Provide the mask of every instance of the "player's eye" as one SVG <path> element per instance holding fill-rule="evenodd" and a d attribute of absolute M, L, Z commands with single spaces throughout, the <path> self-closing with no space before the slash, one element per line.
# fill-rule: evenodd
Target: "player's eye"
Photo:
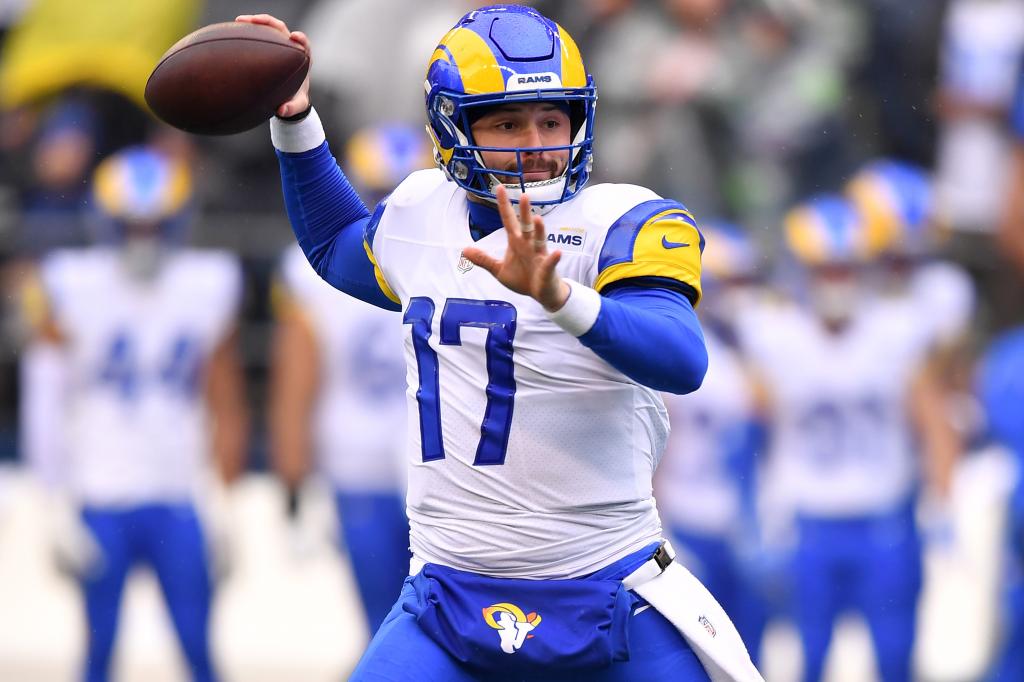
<path fill-rule="evenodd" d="M 502 121 L 496 124 L 497 129 L 505 131 L 510 131 L 515 129 L 515 123 L 511 121 Z"/>
<path fill-rule="evenodd" d="M 561 121 L 557 119 L 552 118 L 547 120 L 543 123 L 544 127 L 549 129 L 553 129 L 557 128 L 561 126 Z"/>

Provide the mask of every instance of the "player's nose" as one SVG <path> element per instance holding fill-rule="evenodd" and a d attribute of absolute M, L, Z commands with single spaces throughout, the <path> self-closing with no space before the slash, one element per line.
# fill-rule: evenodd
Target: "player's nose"
<path fill-rule="evenodd" d="M 540 126 L 535 122 L 531 121 L 522 128 L 522 138 L 519 144 L 523 147 L 539 147 L 543 146 Z M 536 153 L 534 152 L 526 152 L 529 153 Z"/>

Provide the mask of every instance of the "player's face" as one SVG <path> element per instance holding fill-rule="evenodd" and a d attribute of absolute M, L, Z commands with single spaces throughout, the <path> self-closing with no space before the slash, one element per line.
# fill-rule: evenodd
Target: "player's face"
<path fill-rule="evenodd" d="M 128 274 L 136 280 L 149 281 L 153 279 L 159 271 L 163 261 L 164 250 L 160 237 L 160 226 L 154 222 L 127 222 L 123 225 L 124 233 L 124 240 L 121 247 L 122 262 Z"/>
<path fill-rule="evenodd" d="M 837 323 L 848 319 L 853 312 L 857 302 L 862 298 L 862 283 L 859 269 L 853 266 L 836 264 L 816 267 L 812 271 L 811 302 L 819 316 L 826 322 Z"/>
<path fill-rule="evenodd" d="M 570 145 L 570 118 L 565 110 L 553 104 L 540 102 L 530 103 L 503 105 L 490 110 L 473 123 L 471 129 L 475 144 L 485 147 L 513 147 L 522 149 Z M 539 182 L 563 175 L 568 163 L 569 149 L 552 151 L 522 151 L 521 155 L 525 182 Z M 481 154 L 486 167 L 519 172 L 515 152 L 483 151 Z M 517 179 L 507 176 L 497 175 L 500 182 L 517 183 Z"/>

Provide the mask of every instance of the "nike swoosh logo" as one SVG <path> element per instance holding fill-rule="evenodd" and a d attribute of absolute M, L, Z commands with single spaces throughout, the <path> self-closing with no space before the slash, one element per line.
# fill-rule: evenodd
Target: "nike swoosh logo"
<path fill-rule="evenodd" d="M 673 249 L 677 248 L 690 246 L 690 243 L 676 242 L 669 242 L 665 235 L 662 238 L 662 246 L 666 249 Z"/>

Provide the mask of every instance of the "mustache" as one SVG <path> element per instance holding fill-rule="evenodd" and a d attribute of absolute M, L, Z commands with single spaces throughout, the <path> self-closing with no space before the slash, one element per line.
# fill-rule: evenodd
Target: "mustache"
<path fill-rule="evenodd" d="M 540 158 L 536 159 L 523 160 L 522 165 L 522 173 L 546 171 L 556 174 L 559 170 L 561 164 L 557 159 L 550 159 Z M 507 164 L 503 170 L 513 173 L 521 172 L 519 166 L 514 160 Z"/>

